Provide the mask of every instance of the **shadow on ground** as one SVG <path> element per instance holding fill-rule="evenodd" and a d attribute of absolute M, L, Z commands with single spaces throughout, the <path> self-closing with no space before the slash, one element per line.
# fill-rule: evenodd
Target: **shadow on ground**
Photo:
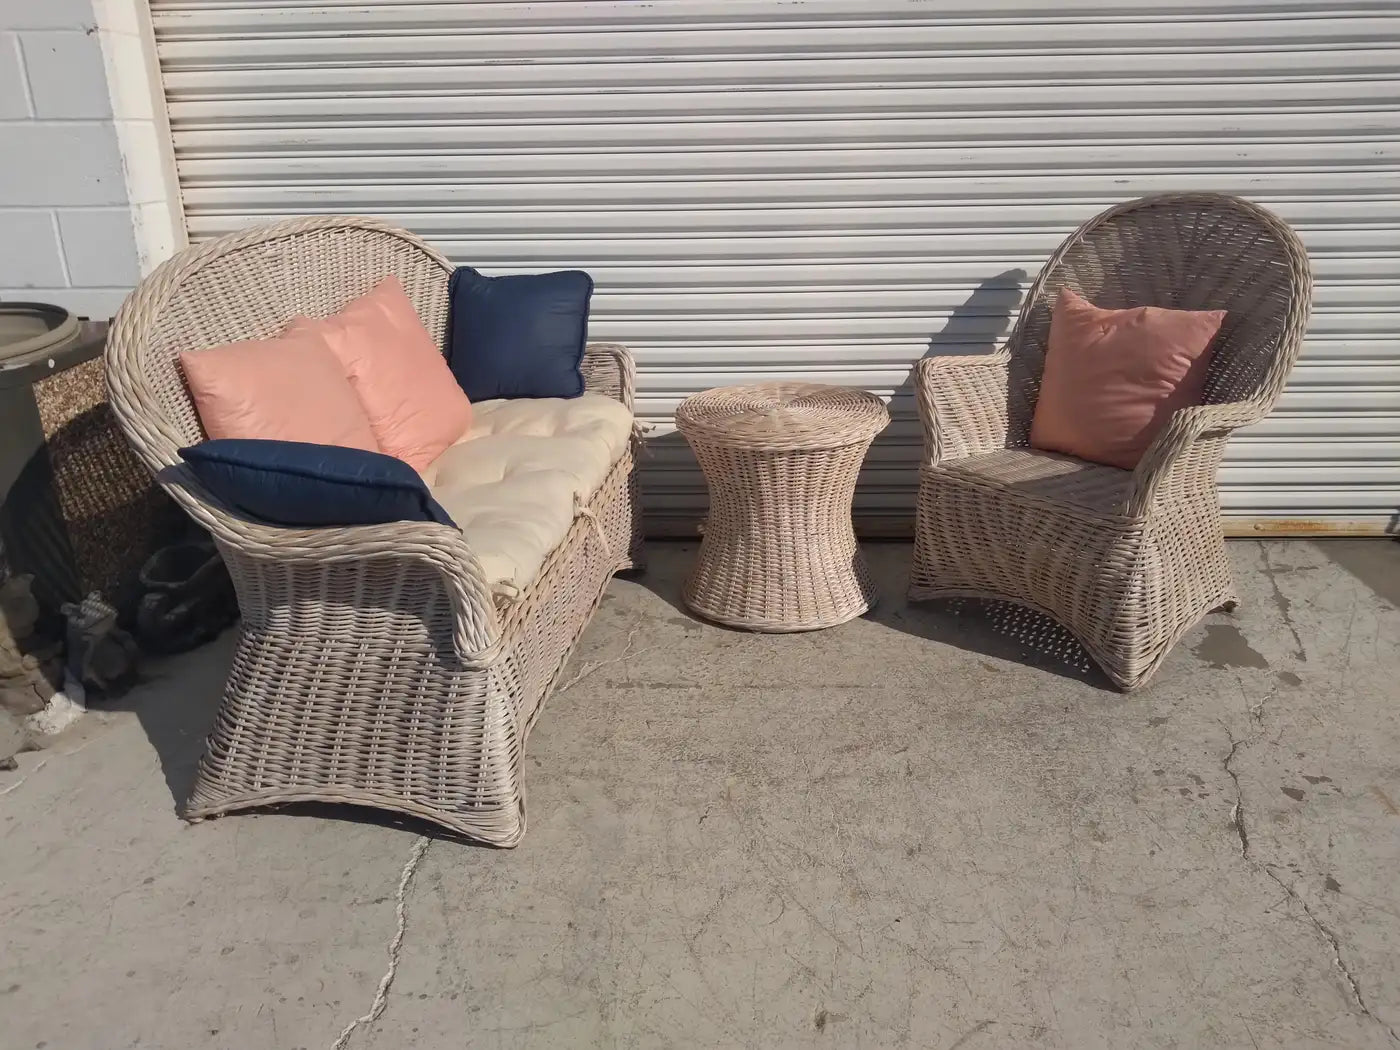
<path fill-rule="evenodd" d="M 864 549 L 880 588 L 881 600 L 866 617 L 903 633 L 993 659 L 1011 661 L 1105 690 L 1116 690 L 1072 634 L 1049 617 L 1011 602 L 964 598 L 937 599 L 912 603 L 906 598 L 912 549 L 905 543 L 866 544 Z"/>
<path fill-rule="evenodd" d="M 1400 559 L 1397 555 L 1398 538 L 1388 541 L 1371 538 L 1328 538 L 1315 541 L 1316 548 L 1333 563 L 1343 569 L 1395 608 L 1400 608 Z"/>
<path fill-rule="evenodd" d="M 877 604 L 862 618 L 924 640 L 995 659 L 1011 661 L 1105 690 L 1117 691 L 1072 634 L 1052 619 L 1011 602 L 959 598 L 910 603 L 906 597 L 910 560 L 910 545 L 894 541 L 865 543 L 861 546 L 879 590 Z M 696 556 L 698 542 L 668 541 L 652 543 L 654 570 L 637 581 L 685 617 L 694 618 L 681 597 L 686 572 Z M 721 630 L 744 631 L 713 624 Z"/>
<path fill-rule="evenodd" d="M 206 736 L 212 726 L 237 637 L 237 628 L 226 631 L 214 641 L 191 652 L 166 659 L 149 661 L 143 667 L 141 685 L 110 705 L 112 710 L 129 711 L 135 715 L 159 760 L 164 778 L 177 811 L 189 794 Z"/>

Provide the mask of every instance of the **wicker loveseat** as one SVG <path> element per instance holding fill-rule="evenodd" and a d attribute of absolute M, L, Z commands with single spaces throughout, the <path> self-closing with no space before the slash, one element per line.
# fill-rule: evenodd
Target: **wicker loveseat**
<path fill-rule="evenodd" d="M 910 598 L 977 597 L 1010 600 L 1050 616 L 1070 630 L 1118 687 L 1129 691 L 1149 679 L 1179 638 L 1210 610 L 1237 602 L 1223 536 L 1216 475 L 1232 432 L 1262 419 L 1277 401 L 1300 350 L 1311 304 L 1311 276 L 1306 252 L 1294 232 L 1274 214 L 1234 196 L 1200 193 L 1159 195 L 1121 204 L 1088 221 L 1059 247 L 1030 289 L 1006 346 L 994 355 L 923 358 L 916 368 L 915 391 L 924 434 Z M 1191 310 L 1221 309 L 1228 312 L 1212 353 L 1203 404 L 1177 411 L 1132 471 L 1032 449 L 1030 433 L 1048 343 L 1052 305 L 1065 286 L 1107 309 L 1151 305 Z"/>
<path fill-rule="evenodd" d="M 298 801 L 354 803 L 411 814 L 497 846 L 515 845 L 525 828 L 521 765 L 526 736 L 613 573 L 637 564 L 640 540 L 632 416 L 634 368 L 628 351 L 616 345 L 590 344 L 583 365 L 587 393 L 572 402 L 485 402 L 475 406 L 473 433 L 423 475 L 462 528 L 420 522 L 314 529 L 286 528 L 251 519 L 214 498 L 185 468 L 176 450 L 204 438 L 177 360 L 179 352 L 276 334 L 294 315 L 328 316 L 391 273 L 400 279 L 426 326 L 441 346 L 447 318 L 449 261 L 411 234 L 367 219 L 330 217 L 287 221 L 235 234 L 182 252 L 146 278 L 121 307 L 106 350 L 112 406 L 136 452 L 180 506 L 211 533 L 235 581 L 243 617 L 232 669 L 184 815 L 195 820 L 247 807 Z"/>

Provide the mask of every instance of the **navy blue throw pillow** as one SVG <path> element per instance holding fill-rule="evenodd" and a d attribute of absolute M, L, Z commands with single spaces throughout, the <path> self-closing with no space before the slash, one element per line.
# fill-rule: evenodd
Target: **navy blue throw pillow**
<path fill-rule="evenodd" d="M 454 271 L 450 285 L 448 362 L 453 373 L 471 401 L 505 398 L 572 398 L 583 394 L 584 382 L 580 367 L 587 339 L 587 318 L 594 280 L 585 272 L 576 270 L 534 275 L 485 276 L 466 266 Z"/>
<path fill-rule="evenodd" d="M 338 446 L 271 440 L 243 439 L 216 439 L 179 450 L 181 456 L 198 479 L 218 498 L 263 521 L 292 526 L 368 525 L 405 520 L 435 522 L 456 526 L 430 493 L 423 479 L 404 461 L 384 454 Z"/>

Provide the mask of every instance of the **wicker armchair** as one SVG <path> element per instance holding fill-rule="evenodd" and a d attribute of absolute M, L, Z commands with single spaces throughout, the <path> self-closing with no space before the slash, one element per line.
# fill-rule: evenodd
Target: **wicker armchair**
<path fill-rule="evenodd" d="M 1311 277 L 1304 247 L 1280 219 L 1247 201 L 1211 193 L 1151 196 L 1112 208 L 1081 226 L 1054 254 L 1031 288 L 1005 348 L 989 356 L 924 358 L 917 365 L 915 389 L 926 442 L 918 498 L 912 600 L 964 596 L 1011 600 L 1050 616 L 1072 632 L 1118 687 L 1131 691 L 1154 673 L 1176 641 L 1211 609 L 1236 603 L 1221 523 L 1215 476 L 1231 432 L 1264 417 L 1279 397 L 1301 345 L 1310 307 Z M 1203 404 L 1177 412 L 1133 471 L 1128 471 L 1034 450 L 1027 447 L 1055 298 L 1065 285 L 1106 309 L 1146 305 L 1229 311 L 1213 353 Z"/>
<path fill-rule="evenodd" d="M 625 452 L 528 587 L 510 596 L 494 594 L 463 534 L 446 525 L 416 522 L 342 528 L 294 529 L 258 522 L 221 503 L 185 469 L 176 449 L 204 437 L 176 358 L 181 351 L 276 334 L 293 315 L 327 316 L 390 274 L 398 275 L 434 338 L 444 339 L 451 264 L 408 232 L 365 219 L 311 218 L 249 230 L 184 251 L 147 277 L 121 307 L 108 341 L 107 374 L 114 411 L 136 452 L 180 506 L 212 534 L 236 584 L 243 621 L 230 675 L 184 816 L 197 819 L 252 806 L 298 801 L 355 803 L 410 814 L 498 846 L 515 845 L 525 829 L 521 763 L 526 735 L 614 571 L 632 566 L 640 550 L 633 450 Z M 626 349 L 592 344 L 583 360 L 587 387 L 632 407 L 634 366 Z"/>

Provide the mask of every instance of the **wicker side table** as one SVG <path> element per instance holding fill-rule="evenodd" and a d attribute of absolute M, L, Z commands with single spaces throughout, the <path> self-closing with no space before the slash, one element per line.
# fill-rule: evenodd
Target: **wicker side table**
<path fill-rule="evenodd" d="M 852 529 L 851 509 L 858 471 L 873 439 L 889 422 L 888 412 L 880 399 L 861 390 L 808 383 L 784 382 L 712 389 L 689 398 L 677 409 L 676 424 L 693 448 L 710 488 L 710 510 L 697 561 L 682 596 L 695 613 L 722 624 L 759 631 L 790 632 L 830 627 L 857 617 L 873 604 L 876 592 Z"/>

